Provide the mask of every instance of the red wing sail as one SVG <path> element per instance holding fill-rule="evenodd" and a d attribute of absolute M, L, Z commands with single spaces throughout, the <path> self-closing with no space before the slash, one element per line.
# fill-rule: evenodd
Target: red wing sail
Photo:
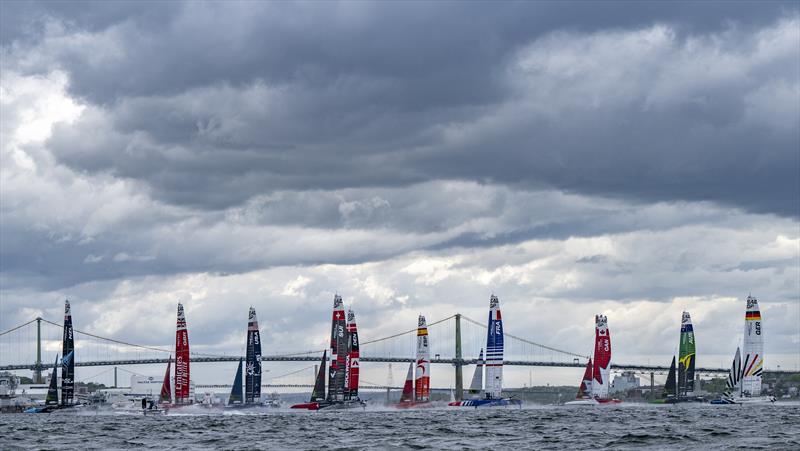
<path fill-rule="evenodd" d="M 399 402 L 410 402 L 414 401 L 414 397 L 413 376 L 414 363 L 410 363 L 402 394 Z"/>
<path fill-rule="evenodd" d="M 591 358 L 589 358 L 579 389 L 577 396 L 577 398 L 583 398 L 591 396 L 591 390 L 593 374 L 593 363 Z"/>
<path fill-rule="evenodd" d="M 328 397 L 328 401 L 340 401 L 344 399 L 347 348 L 346 325 L 346 321 L 342 298 L 335 294 L 331 330 L 330 353 L 331 360 L 329 370 Z"/>
<path fill-rule="evenodd" d="M 603 398 L 608 397 L 611 354 L 611 346 L 610 333 L 607 323 L 607 317 L 600 315 L 596 315 L 596 334 L 594 354 L 593 382 L 592 391 L 594 395 Z"/>
<path fill-rule="evenodd" d="M 168 365 L 166 371 L 163 381 L 161 390 L 160 397 L 161 402 L 167 402 L 167 403 L 171 402 L 171 386 L 170 382 L 171 362 L 171 355 L 168 361 Z"/>
<path fill-rule="evenodd" d="M 358 333 L 354 313 L 352 310 L 348 310 L 346 327 L 347 331 L 348 345 L 348 352 L 346 364 L 346 392 L 349 398 L 354 399 L 358 398 L 359 378 L 359 354 L 360 356 Z"/>
<path fill-rule="evenodd" d="M 179 404 L 190 403 L 190 392 L 189 388 L 190 378 L 190 369 L 189 367 L 190 357 L 188 335 L 183 305 L 179 303 L 177 310 L 176 344 L 175 348 L 176 356 L 175 381 L 175 403 Z"/>

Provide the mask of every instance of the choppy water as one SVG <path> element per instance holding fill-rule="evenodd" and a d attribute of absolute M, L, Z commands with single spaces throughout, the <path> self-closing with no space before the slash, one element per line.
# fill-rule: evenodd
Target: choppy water
<path fill-rule="evenodd" d="M 318 412 L 282 410 L 258 415 L 230 414 L 151 417 L 118 414 L 56 415 L 36 415 L 12 414 L 0 415 L 0 449 L 113 449 L 136 448 L 171 449 L 414 449 L 474 449 L 490 447 L 496 449 L 580 449 L 601 447 L 615 449 L 727 449 L 736 448 L 759 449 L 800 449 L 800 404 L 780 404 L 753 406 L 680 405 L 674 406 L 636 405 L 631 404 L 612 407 L 530 407 L 522 409 L 475 410 L 466 408 L 430 409 L 422 411 L 366 410 Z"/>

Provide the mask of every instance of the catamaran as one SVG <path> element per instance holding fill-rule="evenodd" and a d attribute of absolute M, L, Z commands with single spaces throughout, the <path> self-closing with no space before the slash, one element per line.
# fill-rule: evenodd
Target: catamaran
<path fill-rule="evenodd" d="M 712 400 L 711 404 L 755 404 L 774 403 L 777 399 L 773 396 L 767 396 L 761 395 L 762 377 L 764 362 L 763 324 L 757 299 L 752 296 L 748 296 L 745 316 L 744 339 L 744 363 L 742 359 L 739 347 L 737 347 L 726 384 L 726 391 L 720 399 Z"/>
<path fill-rule="evenodd" d="M 679 354 L 677 360 L 673 357 L 666 383 L 662 401 L 668 404 L 691 402 L 705 402 L 706 398 L 694 394 L 695 382 L 696 350 L 696 340 L 691 319 L 690 313 L 684 310 L 682 314 L 679 345 Z"/>
<path fill-rule="evenodd" d="M 69 300 L 65 300 L 65 311 L 62 341 L 61 376 L 61 395 L 60 404 L 58 399 L 57 380 L 58 356 L 56 359 L 50 381 L 48 392 L 44 406 L 35 406 L 25 410 L 26 413 L 48 413 L 52 411 L 82 406 L 74 401 L 74 396 L 75 354 L 74 333 Z"/>
<path fill-rule="evenodd" d="M 246 357 L 244 362 L 240 358 L 231 394 L 228 401 L 227 408 L 249 408 L 262 406 L 261 397 L 261 377 L 262 373 L 261 354 L 261 347 L 259 326 L 255 309 L 251 305 L 248 316 L 247 343 Z M 245 379 L 244 386 L 242 383 L 243 365 L 245 369 Z"/>
<path fill-rule="evenodd" d="M 353 311 L 349 310 L 346 316 L 341 296 L 335 295 L 334 300 L 331 331 L 330 352 L 330 365 L 328 373 L 328 387 L 327 396 L 322 397 L 325 392 L 325 369 L 327 362 L 327 351 L 323 354 L 316 380 L 314 390 L 308 403 L 295 404 L 290 407 L 296 409 L 319 410 L 324 409 L 344 409 L 360 407 L 364 408 L 367 404 L 358 397 L 359 357 L 359 344 L 357 326 Z"/>
<path fill-rule="evenodd" d="M 469 407 L 486 407 L 515 405 L 522 406 L 522 400 L 502 397 L 502 378 L 504 346 L 502 316 L 499 306 L 499 300 L 495 295 L 491 295 L 490 301 L 485 364 L 481 365 L 482 359 L 479 359 L 479 364 L 475 374 L 480 373 L 480 379 L 483 379 L 483 367 L 485 367 L 485 387 L 483 391 L 483 396 L 474 399 L 450 402 L 448 406 Z"/>
<path fill-rule="evenodd" d="M 420 314 L 418 318 L 416 360 L 410 364 L 400 401 L 395 407 L 402 408 L 411 408 L 428 407 L 432 406 L 430 398 L 430 356 L 428 332 L 425 317 Z"/>
<path fill-rule="evenodd" d="M 172 392 L 172 399 L 164 404 L 165 409 L 169 410 L 186 406 L 193 404 L 193 400 L 190 396 L 190 354 L 187 325 L 183 305 L 178 302 L 177 309 L 175 355 L 174 394 Z M 165 389 L 169 391 L 167 376 L 162 387 L 162 400 Z M 171 358 L 168 362 L 167 375 L 169 375 Z"/>
<path fill-rule="evenodd" d="M 613 404 L 621 403 L 620 399 L 609 398 L 611 346 L 610 332 L 607 321 L 607 317 L 603 315 L 595 315 L 595 335 L 594 358 L 589 357 L 576 399 L 565 403 L 565 405 L 590 405 Z"/>

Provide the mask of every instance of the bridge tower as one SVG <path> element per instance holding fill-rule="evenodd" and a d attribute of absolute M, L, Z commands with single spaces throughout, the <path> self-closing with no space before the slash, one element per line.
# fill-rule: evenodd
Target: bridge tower
<path fill-rule="evenodd" d="M 454 396 L 456 401 L 461 401 L 463 397 L 463 373 L 462 368 L 463 364 L 462 357 L 461 332 L 461 314 L 457 313 L 455 316 L 455 357 L 454 361 L 455 371 L 455 394 Z"/>
<path fill-rule="evenodd" d="M 34 383 L 40 384 L 43 383 L 42 377 L 42 373 L 41 348 L 41 324 L 42 318 L 37 316 L 36 320 L 37 324 L 37 347 L 36 360 L 34 370 Z"/>

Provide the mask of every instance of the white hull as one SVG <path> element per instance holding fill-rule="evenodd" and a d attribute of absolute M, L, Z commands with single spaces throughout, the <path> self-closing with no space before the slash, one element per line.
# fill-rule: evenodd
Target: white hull
<path fill-rule="evenodd" d="M 593 399 L 579 399 L 581 400 L 576 400 L 570 401 L 565 403 L 565 405 L 572 406 L 595 406 L 600 404 L 599 402 Z"/>
<path fill-rule="evenodd" d="M 776 402 L 776 398 L 771 396 L 760 396 L 758 397 L 735 397 L 732 399 L 734 404 L 768 404 Z"/>

